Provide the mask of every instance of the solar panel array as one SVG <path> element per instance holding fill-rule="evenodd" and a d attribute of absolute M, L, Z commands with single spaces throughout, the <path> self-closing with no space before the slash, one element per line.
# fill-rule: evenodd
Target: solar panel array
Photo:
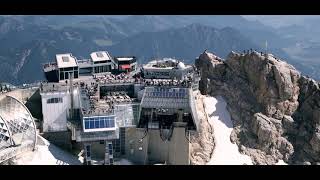
<path fill-rule="evenodd" d="M 151 97 L 168 98 L 186 98 L 188 94 L 187 95 L 187 90 L 183 88 L 170 88 L 172 89 L 166 88 L 154 88 L 153 90 L 146 92 L 146 96 Z"/>
<path fill-rule="evenodd" d="M 115 117 L 113 116 L 100 116 L 98 117 L 87 117 L 83 118 L 84 121 L 85 129 L 97 129 L 110 128 L 114 128 L 115 126 Z"/>
<path fill-rule="evenodd" d="M 172 88 L 152 87 L 146 87 L 145 89 L 145 93 L 141 103 L 141 107 L 144 108 L 170 108 L 177 109 L 181 108 L 184 109 L 188 109 L 189 107 L 189 96 L 188 92 L 189 92 L 187 88 Z"/>

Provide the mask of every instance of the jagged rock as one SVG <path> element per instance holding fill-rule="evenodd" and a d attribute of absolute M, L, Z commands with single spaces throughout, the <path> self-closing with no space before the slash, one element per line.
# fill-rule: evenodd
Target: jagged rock
<path fill-rule="evenodd" d="M 311 140 L 310 141 L 310 145 L 312 146 L 313 150 L 320 153 L 320 132 L 316 132 L 316 134 L 315 132 Z"/>
<path fill-rule="evenodd" d="M 284 129 L 287 133 L 292 133 L 290 134 L 296 133 L 296 126 L 294 120 L 291 116 L 284 115 L 284 116 L 282 120 L 283 127 Z"/>
<path fill-rule="evenodd" d="M 251 156 L 254 160 L 256 164 L 271 164 L 277 162 L 280 158 L 293 163 L 298 161 L 303 162 L 307 161 L 312 163 L 320 161 L 319 144 L 319 132 L 316 130 L 320 123 L 320 92 L 319 83 L 312 79 L 301 76 L 299 72 L 291 65 L 271 55 L 267 55 L 255 52 L 240 54 L 232 51 L 224 62 L 214 55 L 208 52 L 203 52 L 196 61 L 197 69 L 201 71 L 200 92 L 214 96 L 222 95 L 228 103 L 228 110 L 233 120 L 234 128 L 230 138 L 232 142 L 236 142 L 239 146 L 240 150 Z"/>
<path fill-rule="evenodd" d="M 228 66 L 235 74 L 247 80 L 249 86 L 252 94 L 253 94 L 258 102 L 262 105 L 263 109 L 263 113 L 269 116 L 273 116 L 274 118 L 281 119 L 283 115 L 291 115 L 296 110 L 298 106 L 298 101 L 297 103 L 299 89 L 298 82 L 300 74 L 294 67 L 282 61 L 275 59 L 272 55 L 266 56 L 268 57 L 263 56 L 259 53 L 255 52 L 245 55 L 231 52 L 225 62 Z"/>
<path fill-rule="evenodd" d="M 277 130 L 274 124 L 270 121 L 268 117 L 260 113 L 256 113 L 253 118 L 252 125 L 252 131 L 257 135 L 259 143 L 262 144 L 271 144 L 271 143 L 275 144 L 275 141 L 280 135 Z"/>
<path fill-rule="evenodd" d="M 295 137 L 299 137 L 295 143 L 295 144 L 299 145 L 299 149 L 297 157 L 301 159 L 307 155 L 311 162 L 315 162 L 320 161 L 319 135 L 320 127 L 320 88 L 319 83 L 312 79 L 302 76 L 299 81 L 300 91 L 299 99 L 298 100 L 300 105 L 298 109 L 295 114 L 294 118 L 297 123 L 298 131 L 295 135 Z"/>
<path fill-rule="evenodd" d="M 202 99 L 201 95 L 197 97 L 197 104 L 198 116 L 200 120 L 199 127 L 199 132 L 193 133 L 195 134 L 191 134 L 191 141 L 190 156 L 191 164 L 199 165 L 203 165 L 207 163 L 210 159 L 214 149 L 214 140 L 213 129 L 211 125 L 209 123 L 204 111 Z"/>

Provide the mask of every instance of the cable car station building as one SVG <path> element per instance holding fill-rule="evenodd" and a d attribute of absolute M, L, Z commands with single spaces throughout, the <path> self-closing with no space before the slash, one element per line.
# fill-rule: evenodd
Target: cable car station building
<path fill-rule="evenodd" d="M 80 144 L 84 154 L 85 164 L 114 164 L 114 158 L 126 158 L 137 164 L 154 164 L 158 163 L 171 164 L 189 164 L 189 131 L 197 131 L 199 122 L 195 107 L 195 98 L 192 93 L 198 89 L 199 75 L 194 66 L 184 64 L 176 60 L 168 59 L 153 61 L 143 66 L 141 70 L 137 68 L 136 57 L 111 57 L 107 51 L 91 53 L 91 60 L 78 60 L 70 54 L 56 55 L 58 71 L 64 75 L 59 77 L 59 81 L 47 77 L 48 83 L 41 83 L 40 92 L 42 100 L 43 122 L 43 132 L 55 136 L 66 134 L 71 137 L 63 138 L 76 144 Z M 49 75 L 48 67 L 51 65 L 44 65 L 44 73 Z M 63 57 L 68 57 L 69 63 L 63 61 Z M 88 74 L 79 73 L 86 68 Z M 73 69 L 60 69 L 64 67 Z M 98 163 L 96 159 L 101 159 Z"/>

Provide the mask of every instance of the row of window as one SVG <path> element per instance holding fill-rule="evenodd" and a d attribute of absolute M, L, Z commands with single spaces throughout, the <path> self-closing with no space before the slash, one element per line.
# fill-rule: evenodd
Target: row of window
<path fill-rule="evenodd" d="M 170 72 L 160 72 L 162 71 L 158 72 L 148 72 L 147 70 L 146 75 L 149 76 L 169 76 L 170 74 Z"/>
<path fill-rule="evenodd" d="M 78 71 L 73 71 L 75 72 L 70 71 L 66 72 L 62 71 L 60 71 L 60 80 L 65 80 L 69 79 L 69 75 L 70 77 L 73 73 L 73 78 L 78 78 Z"/>
<path fill-rule="evenodd" d="M 93 118 L 84 118 L 84 121 L 85 129 L 91 129 L 108 128 L 114 128 L 115 126 L 115 122 L 114 117 L 97 117 Z"/>
<path fill-rule="evenodd" d="M 98 64 L 109 63 L 112 61 L 110 60 L 104 60 L 106 61 L 102 61 L 94 62 L 94 64 Z"/>
<path fill-rule="evenodd" d="M 155 87 L 154 90 L 156 92 L 178 92 L 185 93 L 186 91 L 186 89 L 180 88 L 169 88 L 171 89 L 167 88 L 163 88 Z"/>
<path fill-rule="evenodd" d="M 147 96 L 154 97 L 158 97 L 173 98 L 184 98 L 186 97 L 186 93 L 184 91 L 183 93 L 177 92 L 151 92 L 146 94 L 148 95 Z"/>
<path fill-rule="evenodd" d="M 94 67 L 94 73 L 98 73 L 109 72 L 111 71 L 111 66 L 109 65 L 105 65 L 107 66 L 100 66 Z"/>
<path fill-rule="evenodd" d="M 58 103 L 62 103 L 63 101 L 63 99 L 61 98 L 51 98 L 47 100 L 48 105 L 49 104 Z"/>

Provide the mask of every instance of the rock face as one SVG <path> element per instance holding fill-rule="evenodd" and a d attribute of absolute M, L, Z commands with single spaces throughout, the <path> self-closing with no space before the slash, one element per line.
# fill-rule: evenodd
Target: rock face
<path fill-rule="evenodd" d="M 204 165 L 208 163 L 211 158 L 211 156 L 213 152 L 215 144 L 214 143 L 214 134 L 212 126 L 210 125 L 203 106 L 203 99 L 202 95 L 198 95 L 197 98 L 197 104 L 196 109 L 197 107 L 198 116 L 200 120 L 199 127 L 199 132 L 196 132 L 189 137 L 191 137 L 190 156 L 191 164 L 196 165 Z"/>
<path fill-rule="evenodd" d="M 295 157 L 301 161 L 320 162 L 320 87 L 319 83 L 312 79 L 304 77 L 301 77 L 299 81 L 300 88 L 300 93 L 298 101 L 300 105 L 293 117 L 296 122 L 298 131 L 294 136 L 295 142 L 297 147 L 295 153 Z"/>
<path fill-rule="evenodd" d="M 205 52 L 199 56 L 195 63 L 201 74 L 200 89 L 202 94 L 209 94 L 213 96 L 222 95 L 227 101 L 228 105 L 228 109 L 232 117 L 235 128 L 231 136 L 231 140 L 239 145 L 240 149 L 245 153 L 251 156 L 256 164 L 275 164 L 280 158 L 289 163 L 302 162 L 307 161 L 313 163 L 318 162 L 320 157 L 319 148 L 320 138 L 320 93 L 319 84 L 313 80 L 304 77 L 292 66 L 268 53 L 268 55 L 253 51 L 254 52 L 242 54 L 231 52 L 225 61 L 210 53 Z"/>

